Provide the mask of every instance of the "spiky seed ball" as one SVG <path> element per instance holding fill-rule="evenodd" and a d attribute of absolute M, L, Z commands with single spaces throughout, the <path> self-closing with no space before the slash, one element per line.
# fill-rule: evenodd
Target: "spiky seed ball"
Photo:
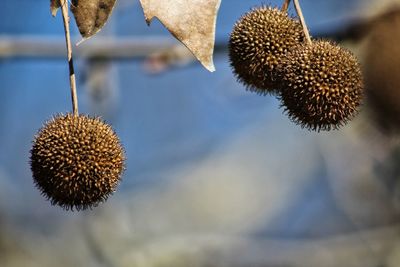
<path fill-rule="evenodd" d="M 230 36 L 229 45 L 229 53 L 230 63 L 234 73 L 238 80 L 246 86 L 248 90 L 261 94 L 274 93 L 277 89 L 281 87 L 279 75 L 279 69 L 281 56 L 294 46 L 302 42 L 304 36 L 301 25 L 297 20 L 288 17 L 286 13 L 279 10 L 279 9 L 266 6 L 262 6 L 253 9 L 241 17 L 236 23 Z"/>
<path fill-rule="evenodd" d="M 286 111 L 291 119 L 295 122 L 308 129 L 317 131 L 324 130 L 336 129 L 347 122 L 356 114 L 362 98 L 363 92 L 363 81 L 359 63 L 353 54 L 349 51 L 337 45 L 327 41 L 319 40 L 308 44 L 302 45 L 297 48 L 290 51 L 286 54 L 284 61 L 285 66 L 283 80 L 284 88 L 281 92 L 281 99 Z"/>
<path fill-rule="evenodd" d="M 117 136 L 111 127 L 98 118 L 92 118 L 85 115 L 75 116 L 71 114 L 57 115 L 43 126 L 35 137 L 31 151 L 30 160 L 34 182 L 39 189 L 53 204 L 57 204 L 66 209 L 78 210 L 90 208 L 107 199 L 110 194 L 114 192 L 120 180 L 124 167 L 125 158 L 123 149 Z"/>

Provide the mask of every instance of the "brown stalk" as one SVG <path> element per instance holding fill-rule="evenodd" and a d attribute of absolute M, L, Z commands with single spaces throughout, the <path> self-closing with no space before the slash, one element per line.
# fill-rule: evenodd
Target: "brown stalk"
<path fill-rule="evenodd" d="M 69 17 L 69 13 L 68 0 L 60 0 L 61 2 L 62 15 L 64 24 L 65 36 L 66 40 L 67 54 L 69 69 L 69 76 L 71 93 L 72 107 L 74 116 L 78 116 L 78 102 L 77 97 L 76 82 L 73 62 L 72 51 L 69 22 L 70 18 Z"/>
<path fill-rule="evenodd" d="M 312 43 L 310 35 L 306 24 L 305 21 L 301 8 L 299 2 L 299 0 L 293 0 L 296 11 L 297 14 L 299 18 L 305 35 L 306 41 L 310 44 Z"/>
<path fill-rule="evenodd" d="M 291 0 L 285 0 L 282 6 L 281 11 L 283 12 L 287 12 L 289 5 Z"/>

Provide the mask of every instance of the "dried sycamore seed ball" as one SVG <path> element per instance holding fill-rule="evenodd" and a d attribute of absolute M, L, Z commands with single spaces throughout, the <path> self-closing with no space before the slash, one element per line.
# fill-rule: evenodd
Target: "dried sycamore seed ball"
<path fill-rule="evenodd" d="M 244 84 L 248 90 L 256 92 L 260 94 L 265 94 L 274 92 L 281 87 L 279 75 L 280 59 L 288 50 L 302 42 L 304 36 L 301 25 L 298 21 L 288 17 L 288 15 L 276 8 L 264 6 L 254 9 L 242 16 L 236 23 L 230 36 L 229 45 L 229 56 L 231 65 L 234 73 L 238 80 Z"/>
<path fill-rule="evenodd" d="M 281 98 L 286 111 L 291 119 L 302 126 L 312 130 L 326 130 L 335 129 L 344 124 L 356 114 L 362 98 L 363 90 L 363 81 L 359 63 L 353 54 L 347 50 L 327 41 L 315 41 L 311 44 L 303 45 L 287 53 L 284 60 L 285 68 L 283 79 L 284 87 L 281 93 Z"/>
<path fill-rule="evenodd" d="M 107 199 L 110 194 L 114 192 L 120 180 L 124 167 L 125 158 L 123 149 L 117 136 L 109 125 L 105 124 L 98 118 L 93 118 L 83 115 L 75 116 L 71 114 L 58 115 L 44 125 L 35 137 L 32 149 L 30 159 L 34 182 L 41 192 L 54 204 L 59 205 L 66 209 L 75 209 L 79 210 L 90 208 Z"/>

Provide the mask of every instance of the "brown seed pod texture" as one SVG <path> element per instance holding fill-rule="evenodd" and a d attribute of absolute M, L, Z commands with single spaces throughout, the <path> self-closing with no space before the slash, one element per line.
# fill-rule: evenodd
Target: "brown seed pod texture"
<path fill-rule="evenodd" d="M 124 152 L 119 140 L 113 129 L 98 118 L 91 118 L 85 115 L 77 115 L 68 114 L 56 116 L 45 124 L 39 131 L 34 140 L 30 158 L 31 168 L 35 185 L 39 188 L 43 195 L 50 199 L 53 205 L 59 205 L 64 208 L 81 210 L 93 207 L 99 203 L 106 200 L 110 194 L 114 192 L 123 172 L 125 159 Z"/>
<path fill-rule="evenodd" d="M 262 6 L 253 9 L 241 17 L 236 23 L 230 36 L 229 45 L 229 57 L 233 72 L 239 81 L 246 85 L 248 90 L 261 94 L 273 93 L 281 87 L 280 78 L 280 59 L 288 50 L 302 42 L 304 37 L 301 25 L 297 20 L 291 18 L 285 13 L 276 8 L 266 6 Z"/>
<path fill-rule="evenodd" d="M 357 112 L 362 99 L 363 91 L 363 81 L 359 63 L 353 54 L 349 51 L 337 45 L 327 41 L 320 40 L 318 41 L 313 41 L 312 44 L 305 44 L 288 52 L 283 63 L 285 66 L 283 78 L 284 88 L 281 92 L 281 99 L 286 112 L 293 121 L 308 129 L 317 131 L 324 130 L 336 129 L 348 122 Z"/>

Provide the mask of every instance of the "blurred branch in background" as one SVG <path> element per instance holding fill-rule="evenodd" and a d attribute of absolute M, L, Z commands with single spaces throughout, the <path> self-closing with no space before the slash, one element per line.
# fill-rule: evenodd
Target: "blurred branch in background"
<path fill-rule="evenodd" d="M 185 46 L 181 45 L 175 45 L 174 47 L 168 48 L 152 53 L 145 58 L 144 65 L 144 69 L 149 73 L 153 74 L 157 74 L 165 71 L 173 67 L 182 67 L 194 62 L 196 59 L 193 55 Z"/>
<path fill-rule="evenodd" d="M 138 57 L 144 57 L 152 53 L 169 47 L 173 47 L 176 43 L 172 38 L 155 37 L 120 38 L 122 37 L 114 38 L 96 37 L 95 41 L 89 40 L 78 46 L 74 47 L 74 51 L 77 57 L 97 57 L 103 59 L 128 59 Z M 37 36 L 27 35 L 12 36 L 0 35 L 0 58 L 24 57 L 45 58 L 65 58 L 65 45 L 62 37 Z"/>
<path fill-rule="evenodd" d="M 145 58 L 144 69 L 151 74 L 156 74 L 166 70 L 172 67 L 183 66 L 196 61 L 195 57 L 191 53 L 186 47 L 169 37 L 154 36 L 152 37 L 131 37 L 127 38 L 97 37 L 93 41 L 88 39 L 85 43 L 75 47 L 75 54 L 77 58 L 81 57 L 88 58 L 92 60 L 127 60 L 141 58 Z M 28 35 L 12 36 L 0 35 L 0 58 L 63 58 L 65 57 L 65 46 L 61 37 L 36 36 Z M 227 48 L 223 42 L 218 42 L 215 48 L 215 53 L 224 52 Z"/>
<path fill-rule="evenodd" d="M 321 38 L 327 38 L 332 39 L 339 42 L 344 41 L 358 41 L 367 36 L 371 31 L 374 27 L 374 25 L 378 24 L 390 18 L 397 17 L 400 13 L 400 7 L 396 5 L 388 8 L 384 11 L 376 15 L 369 17 L 362 17 L 348 18 L 346 22 L 333 23 L 341 26 L 336 27 L 332 27 L 332 24 L 325 28 L 331 30 L 321 31 L 316 33 L 314 37 Z"/>

